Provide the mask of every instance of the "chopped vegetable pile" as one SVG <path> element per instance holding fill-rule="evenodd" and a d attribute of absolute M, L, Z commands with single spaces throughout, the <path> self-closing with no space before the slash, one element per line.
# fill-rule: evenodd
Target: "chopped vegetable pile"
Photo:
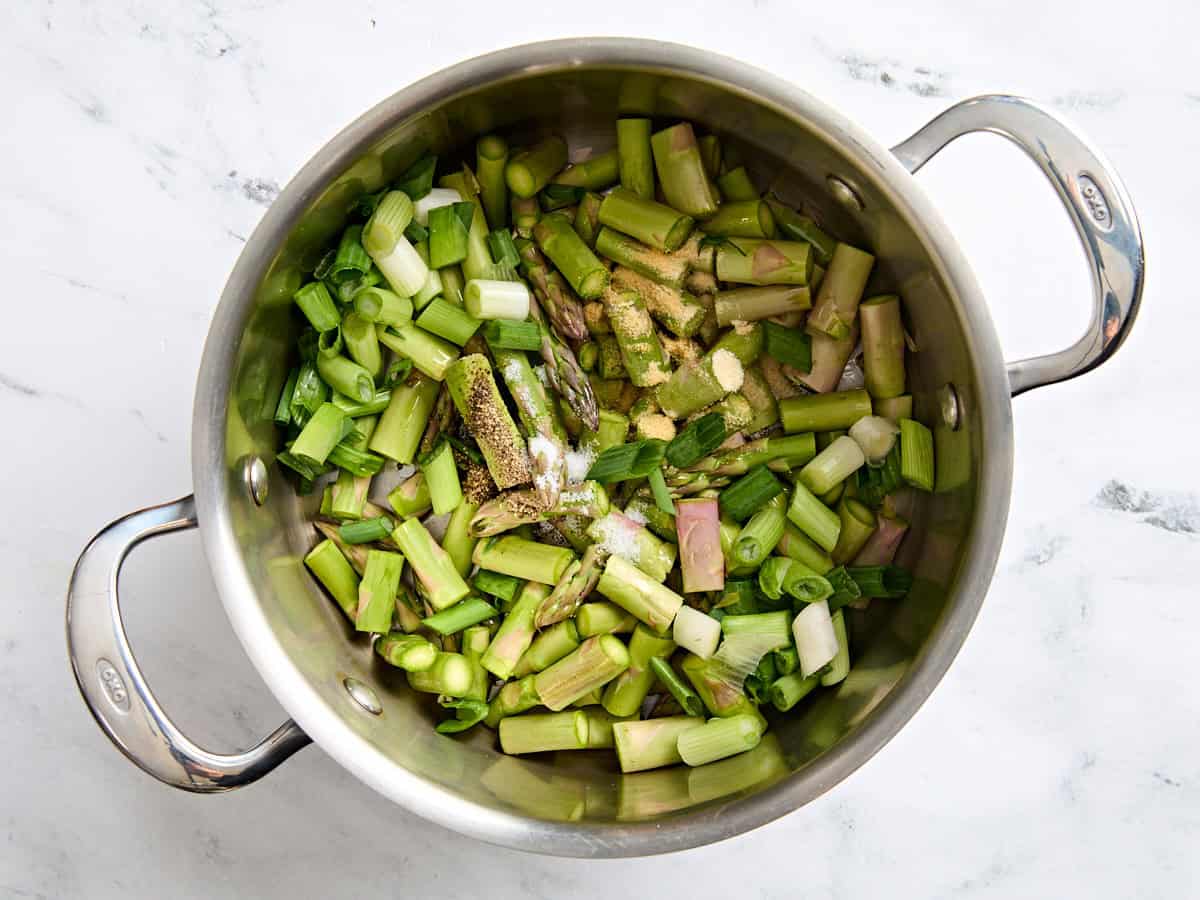
<path fill-rule="evenodd" d="M 649 119 L 623 118 L 616 123 L 616 149 L 567 166 L 568 145 L 557 135 L 516 150 L 496 134 L 478 139 L 474 161 L 437 178 L 437 158 L 423 157 L 390 187 L 359 202 L 355 218 L 294 297 L 305 326 L 275 417 L 285 439 L 277 457 L 303 491 L 321 490 L 317 543 L 304 562 L 358 631 L 370 634 L 377 654 L 447 710 L 439 733 L 491 728 L 508 754 L 613 748 L 625 773 L 678 764 L 697 766 L 753 749 L 769 725 L 763 709 L 787 714 L 818 688 L 838 685 L 851 669 L 845 608 L 905 595 L 913 579 L 893 562 L 909 525 L 897 512 L 897 494 L 933 490 L 933 435 L 914 416 L 906 381 L 902 303 L 894 293 L 863 297 L 876 260 L 755 187 L 733 148 L 680 122 L 655 132 Z M 380 485 L 398 465 L 404 478 L 382 501 Z M 861 345 L 861 373 L 847 364 Z"/>

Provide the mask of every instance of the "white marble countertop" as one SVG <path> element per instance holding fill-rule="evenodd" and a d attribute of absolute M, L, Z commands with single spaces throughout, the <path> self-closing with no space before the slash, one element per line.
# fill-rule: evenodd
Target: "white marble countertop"
<path fill-rule="evenodd" d="M 661 879 L 692 896 L 1180 897 L 1200 879 L 1200 695 L 1191 658 L 1200 626 L 1200 504 L 1194 444 L 1200 434 L 1193 380 L 1197 300 L 1193 269 L 1200 86 L 1193 67 L 1198 13 L 1166 0 L 1139 4 L 1012 2 L 981 11 L 961 3 L 793 5 L 775 0 L 551 5 L 514 0 L 481 13 L 473 3 L 278 3 L 265 0 L 82 3 L 29 0 L 0 10 L 0 79 L 8 125 L 0 150 L 0 267 L 9 286 L 0 338 L 0 401 L 10 525 L 0 541 L 6 611 L 0 634 L 1 896 L 370 896 L 614 897 Z M 588 32 L 674 38 L 757 63 L 813 91 L 892 144 L 956 99 L 996 89 L 1027 94 L 1059 108 L 1092 137 L 1124 176 L 1145 228 L 1150 273 L 1142 319 L 1111 367 L 1016 400 L 1016 475 L 1007 540 L 987 603 L 956 664 L 916 718 L 862 771 L 799 813 L 721 845 L 656 859 L 599 863 L 547 859 L 485 846 L 412 818 L 362 785 L 313 747 L 259 785 L 226 796 L 199 798 L 165 789 L 127 763 L 98 731 L 79 700 L 63 654 L 63 591 L 74 559 L 92 532 L 120 513 L 189 492 L 189 433 L 193 380 L 209 318 L 228 271 L 273 194 L 337 129 L 390 92 L 457 59 L 523 41 Z M 986 136 L 964 139 L 919 175 L 974 264 L 1010 357 L 1059 348 L 1081 328 L 1089 301 L 1081 253 L 1052 192 L 1013 147 Z M 133 642 L 164 702 L 185 729 L 216 746 L 243 744 L 276 724 L 281 712 L 246 660 L 219 607 L 194 532 L 134 554 L 123 583 Z"/>

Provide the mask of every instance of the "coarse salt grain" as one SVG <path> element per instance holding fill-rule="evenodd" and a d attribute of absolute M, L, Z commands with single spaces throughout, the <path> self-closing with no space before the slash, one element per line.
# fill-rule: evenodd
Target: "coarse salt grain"
<path fill-rule="evenodd" d="M 582 447 L 575 450 L 568 450 L 565 455 L 567 479 L 569 483 L 580 483 L 585 480 L 596 455 L 594 449 L 589 447 Z"/>
<path fill-rule="evenodd" d="M 600 548 L 610 553 L 621 557 L 636 566 L 640 561 L 640 545 L 638 538 L 641 525 L 621 513 L 611 512 L 602 518 L 596 520 L 589 530 Z"/>

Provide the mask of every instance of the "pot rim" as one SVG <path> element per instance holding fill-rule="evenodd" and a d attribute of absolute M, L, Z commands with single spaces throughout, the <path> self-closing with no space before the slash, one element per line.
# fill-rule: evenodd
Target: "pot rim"
<path fill-rule="evenodd" d="M 630 857 L 688 849 L 737 836 L 796 810 L 848 777 L 886 744 L 926 700 L 959 651 L 979 611 L 998 558 L 1009 507 L 1013 460 L 1011 405 L 1006 368 L 984 299 L 965 257 L 921 187 L 885 146 L 820 100 L 765 71 L 725 56 L 678 44 L 639 39 L 605 37 L 563 39 L 520 45 L 479 56 L 436 72 L 387 97 L 340 132 L 312 157 L 280 193 L 245 244 L 216 307 L 201 359 L 194 404 L 192 446 L 193 483 L 203 544 L 225 611 L 248 656 L 278 701 L 313 740 L 356 777 L 409 811 L 445 827 L 494 844 L 555 855 L 583 857 Z M 236 354 L 249 315 L 254 288 L 268 268 L 281 240 L 320 191 L 395 123 L 462 92 L 465 86 L 529 73 L 583 67 L 646 68 L 708 81 L 745 95 L 819 131 L 873 166 L 891 201 L 914 230 L 957 299 L 974 376 L 986 462 L 978 474 L 975 523 L 965 541 L 953 599 L 904 677 L 854 731 L 802 769 L 755 794 L 724 803 L 718 816 L 704 809 L 655 823 L 556 823 L 483 807 L 396 765 L 343 722 L 342 711 L 326 703 L 293 663 L 267 623 L 237 545 L 229 506 L 234 470 L 226 461 L 226 415 Z"/>

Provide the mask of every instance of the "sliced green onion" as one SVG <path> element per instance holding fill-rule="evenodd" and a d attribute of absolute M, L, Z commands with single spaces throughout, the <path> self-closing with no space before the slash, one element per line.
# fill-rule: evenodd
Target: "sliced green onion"
<path fill-rule="evenodd" d="M 383 457 L 365 450 L 358 445 L 363 439 L 353 434 L 336 445 L 330 452 L 327 458 L 328 463 L 359 477 L 363 477 L 376 474 L 381 470 L 384 462 Z"/>
<path fill-rule="evenodd" d="M 725 422 L 721 413 L 708 413 L 697 419 L 686 427 L 666 446 L 665 457 L 668 463 L 677 468 L 683 469 L 695 464 L 715 450 L 723 443 L 727 435 Z"/>
<path fill-rule="evenodd" d="M 646 477 L 661 464 L 667 443 L 653 438 L 610 447 L 598 455 L 588 471 L 587 479 L 607 483 Z"/>
<path fill-rule="evenodd" d="M 371 260 L 361 243 L 363 227 L 359 225 L 351 225 L 343 232 L 332 263 L 325 277 L 336 284 L 340 284 L 363 277 L 370 270 Z"/>
<path fill-rule="evenodd" d="M 773 706 L 779 711 L 784 712 L 790 711 L 798 702 L 810 693 L 820 684 L 820 677 L 816 675 L 805 677 L 798 672 L 790 672 L 773 682 L 769 691 L 769 697 Z"/>
<path fill-rule="evenodd" d="M 422 329 L 460 346 L 465 345 L 479 328 L 481 322 L 460 307 L 454 305 L 441 297 L 435 297 L 425 308 L 416 320 L 416 325 Z"/>
<path fill-rule="evenodd" d="M 428 217 L 430 266 L 435 269 L 460 263 L 466 258 L 470 226 L 475 210 L 475 204 L 471 202 L 455 202 L 449 205 L 440 206 L 430 210 Z"/>
<path fill-rule="evenodd" d="M 803 677 L 812 676 L 833 661 L 838 651 L 838 641 L 834 625 L 826 601 L 822 601 L 806 605 L 798 611 L 792 623 L 792 633 L 800 661 L 800 672 Z"/>
<path fill-rule="evenodd" d="M 836 546 L 841 527 L 840 519 L 836 512 L 830 509 L 801 482 L 797 481 L 794 486 L 793 493 L 787 514 L 789 520 L 828 553 Z"/>
<path fill-rule="evenodd" d="M 417 161 L 396 180 L 396 188 L 406 194 L 413 200 L 419 200 L 432 190 L 437 161 L 437 157 L 433 155 L 426 155 Z"/>
<path fill-rule="evenodd" d="M 879 467 L 866 467 L 859 469 L 856 488 L 858 499 L 869 507 L 878 507 L 886 496 L 903 484 L 901 472 L 901 446 L 898 441 Z"/>
<path fill-rule="evenodd" d="M 797 480 L 816 495 L 824 495 L 866 464 L 866 460 L 862 448 L 853 438 L 844 435 L 836 438 L 823 450 L 800 470 Z"/>
<path fill-rule="evenodd" d="M 361 544 L 382 541 L 390 535 L 395 526 L 391 519 L 385 516 L 380 516 L 357 521 L 343 523 L 339 529 L 339 535 L 346 544 Z"/>
<path fill-rule="evenodd" d="M 488 246 L 495 264 L 510 266 L 516 268 L 521 261 L 510 232 L 506 230 L 497 230 L 489 233 L 487 237 Z"/>
<path fill-rule="evenodd" d="M 464 200 L 463 196 L 455 188 L 434 188 L 423 197 L 414 202 L 414 222 L 427 228 L 430 226 L 430 214 L 435 209 L 449 207 Z"/>
<path fill-rule="evenodd" d="M 400 296 L 390 290 L 376 286 L 371 286 L 362 289 L 355 294 L 353 301 L 355 311 L 363 318 L 369 321 L 386 325 L 399 325 L 412 321 L 413 305 L 409 298 Z"/>
<path fill-rule="evenodd" d="M 675 506 L 661 468 L 654 468 L 649 472 L 648 479 L 655 502 L 659 509 L 670 515 L 675 515 Z"/>
<path fill-rule="evenodd" d="M 380 256 L 388 256 L 403 238 L 405 230 L 413 218 L 413 202 L 407 194 L 400 191 L 390 191 L 380 202 L 361 234 L 363 247 L 378 264 Z"/>
<path fill-rule="evenodd" d="M 431 501 L 434 514 L 438 515 L 453 511 L 462 501 L 463 495 L 460 481 L 451 446 L 448 442 L 442 441 L 421 460 L 421 468 L 429 488 Z"/>
<path fill-rule="evenodd" d="M 862 596 L 870 597 L 893 598 L 903 597 L 911 588 L 913 580 L 912 575 L 908 570 L 897 566 L 850 566 L 846 571 L 858 586 Z"/>
<path fill-rule="evenodd" d="M 316 348 L 317 352 L 315 358 L 335 356 L 341 353 L 344 345 L 341 326 L 339 325 L 318 334 Z"/>
<path fill-rule="evenodd" d="M 397 353 L 409 358 L 418 370 L 436 381 L 442 381 L 450 365 L 459 357 L 458 348 L 444 340 L 432 335 L 411 323 L 407 323 L 379 332 L 379 338 L 382 343 Z"/>
<path fill-rule="evenodd" d="M 435 727 L 435 731 L 440 734 L 458 734 L 485 720 L 489 709 L 488 703 L 482 700 L 465 698 L 459 699 L 444 697 L 439 697 L 439 703 L 442 707 L 455 710 L 455 717 L 441 722 Z"/>
<path fill-rule="evenodd" d="M 401 234 L 388 252 L 371 251 L 374 260 L 390 287 L 401 296 L 412 297 L 420 292 L 428 279 L 429 267 L 415 247 Z"/>
<path fill-rule="evenodd" d="M 700 726 L 683 731 L 678 738 L 678 752 L 684 763 L 690 766 L 700 766 L 750 750 L 759 745 L 765 726 L 761 716 L 743 713 L 725 718 L 715 718 Z"/>
<path fill-rule="evenodd" d="M 363 402 L 373 399 L 375 394 L 374 382 L 370 372 L 359 364 L 345 357 L 338 355 L 331 356 L 319 355 L 317 359 L 317 369 L 322 379 L 334 390 L 350 398 Z"/>
<path fill-rule="evenodd" d="M 788 328 L 771 321 L 763 321 L 766 353 L 782 364 L 788 365 L 804 373 L 811 372 L 812 360 L 811 337 L 799 328 Z"/>
<path fill-rule="evenodd" d="M 299 375 L 299 367 L 294 367 L 290 372 L 279 397 L 273 419 L 276 425 L 284 427 L 292 423 L 291 404 L 295 388 Z"/>
<path fill-rule="evenodd" d="M 535 322 L 506 319 L 494 319 L 486 321 L 483 328 L 484 338 L 493 350 L 502 349 L 528 351 L 540 350 L 541 345 L 541 332 Z"/>
<path fill-rule="evenodd" d="M 412 360 L 406 357 L 397 357 L 390 362 L 383 378 L 382 387 L 389 391 L 403 384 L 410 376 L 414 367 Z"/>
<path fill-rule="evenodd" d="M 530 311 L 530 295 L 528 287 L 522 282 L 478 279 L 472 279 L 466 283 L 464 291 L 464 301 L 467 311 L 477 319 L 498 319 L 521 320 L 526 318 Z"/>
<path fill-rule="evenodd" d="M 901 419 L 899 423 L 900 431 L 900 456 L 901 476 L 906 483 L 921 490 L 932 491 L 934 484 L 934 453 L 932 432 L 925 425 L 912 419 Z"/>
<path fill-rule="evenodd" d="M 428 240 L 429 232 L 427 227 L 415 219 L 409 224 L 404 233 L 405 238 L 415 245 Z"/>
<path fill-rule="evenodd" d="M 649 663 L 650 668 L 659 681 L 668 691 L 680 706 L 684 713 L 689 716 L 704 716 L 706 712 L 703 702 L 699 696 L 674 669 L 665 658 L 655 656 L 650 658 Z"/>
<path fill-rule="evenodd" d="M 497 609 L 479 597 L 467 597 L 458 603 L 422 620 L 422 625 L 442 635 L 454 634 L 497 615 Z"/>
<path fill-rule="evenodd" d="M 720 599 L 716 605 L 716 610 L 729 615 L 754 613 L 759 611 L 757 600 L 756 582 L 748 579 L 730 579 L 726 583 Z"/>
<path fill-rule="evenodd" d="M 724 489 L 719 496 L 719 503 L 722 513 L 739 522 L 747 519 L 774 497 L 783 492 L 784 486 L 766 466 L 758 466 Z"/>
<path fill-rule="evenodd" d="M 868 464 L 875 466 L 881 464 L 891 451 L 896 442 L 899 429 L 897 425 L 888 419 L 880 416 L 872 415 L 861 418 L 849 428 L 849 434 L 860 446 Z"/>
<path fill-rule="evenodd" d="M 391 394 L 390 388 L 378 389 L 370 400 L 360 402 L 347 397 L 341 394 L 334 393 L 331 398 L 332 403 L 352 418 L 358 418 L 375 415 L 382 412 L 389 405 Z"/>
<path fill-rule="evenodd" d="M 294 301 L 299 307 L 317 332 L 324 332 L 335 328 L 340 324 L 341 316 L 324 282 L 316 281 L 302 286 L 293 296 Z"/>
<path fill-rule="evenodd" d="M 507 605 L 515 600 L 521 589 L 524 582 L 515 577 L 481 568 L 475 575 L 472 581 L 473 586 L 478 590 L 500 599 Z"/>
<path fill-rule="evenodd" d="M 404 556 L 398 553 L 371 549 L 367 555 L 367 563 L 359 587 L 358 605 L 355 623 L 356 630 L 385 634 L 390 631 L 395 609 L 395 600 L 399 587 L 400 576 L 405 560 Z"/>
<path fill-rule="evenodd" d="M 672 628 L 673 641 L 682 648 L 702 659 L 708 659 L 716 652 L 722 632 L 721 622 L 711 616 L 692 607 L 685 605 L 680 608 L 675 617 Z"/>
<path fill-rule="evenodd" d="M 326 402 L 321 405 L 308 421 L 290 449 L 292 455 L 304 458 L 318 464 L 324 463 L 333 449 L 353 430 L 353 423 L 344 413 L 331 403 Z"/>
<path fill-rule="evenodd" d="M 549 212 L 578 204 L 586 191 L 584 187 L 552 183 L 545 186 L 538 194 L 539 204 L 543 210 Z"/>
<path fill-rule="evenodd" d="M 840 566 L 827 572 L 825 576 L 835 591 L 826 599 L 831 613 L 835 612 L 855 600 L 863 596 L 860 586 L 855 581 L 845 567 Z"/>
<path fill-rule="evenodd" d="M 727 636 L 746 634 L 754 634 L 772 638 L 778 643 L 770 650 L 781 649 L 790 644 L 790 628 L 791 612 L 784 610 L 746 615 L 726 615 L 721 621 L 720 626 L 723 634 Z"/>
<path fill-rule="evenodd" d="M 290 404 L 291 421 L 298 426 L 303 427 L 317 410 L 329 397 L 329 388 L 321 378 L 313 361 L 305 361 L 300 368 Z"/>

